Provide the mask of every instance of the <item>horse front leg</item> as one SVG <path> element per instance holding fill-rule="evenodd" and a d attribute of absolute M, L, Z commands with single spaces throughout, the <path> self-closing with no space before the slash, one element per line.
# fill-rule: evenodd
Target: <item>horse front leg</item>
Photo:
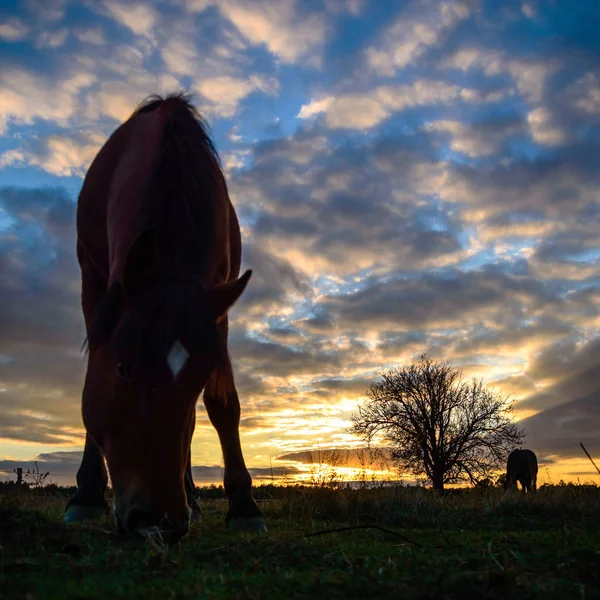
<path fill-rule="evenodd" d="M 105 493 L 108 481 L 108 477 L 103 455 L 98 447 L 86 433 L 86 438 L 83 456 L 76 478 L 78 489 L 66 506 L 64 521 L 70 523 L 88 519 L 98 519 L 108 513 L 109 508 L 105 498 Z"/>
<path fill-rule="evenodd" d="M 195 427 L 195 411 L 191 427 L 190 444 L 184 482 L 188 506 L 190 507 L 191 512 L 190 516 L 192 522 L 201 522 L 201 511 L 200 506 L 196 499 L 196 491 L 192 473 L 191 456 L 191 442 Z"/>
<path fill-rule="evenodd" d="M 225 471 L 224 476 L 224 487 L 229 503 L 229 508 L 226 517 L 226 523 L 231 531 L 242 531 L 267 532 L 263 515 L 251 494 L 252 480 L 244 461 L 239 434 L 240 412 L 240 404 L 232 373 L 231 364 L 227 360 L 227 364 L 220 367 L 214 372 L 205 389 L 203 399 L 210 420 L 218 434 L 223 454 Z"/>
<path fill-rule="evenodd" d="M 70 523 L 87 519 L 98 519 L 108 512 L 109 508 L 105 498 L 105 493 L 108 481 L 108 475 L 103 455 L 100 449 L 87 433 L 82 460 L 76 478 L 78 489 L 66 506 L 64 521 Z M 94 268 L 88 258 L 82 246 L 78 239 L 77 248 L 77 255 L 82 274 L 82 287 L 81 300 L 87 335 L 89 336 L 92 320 L 100 301 L 106 292 L 106 281 Z"/>

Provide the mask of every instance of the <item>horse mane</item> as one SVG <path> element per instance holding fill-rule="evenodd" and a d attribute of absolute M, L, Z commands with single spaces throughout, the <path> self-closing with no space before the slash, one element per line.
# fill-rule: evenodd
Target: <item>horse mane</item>
<path fill-rule="evenodd" d="M 188 92 L 181 91 L 172 93 L 164 97 L 157 94 L 148 95 L 135 109 L 130 118 L 134 117 L 139 114 L 152 112 L 164 103 L 170 103 L 176 106 L 178 110 L 186 112 L 193 117 L 199 128 L 199 133 L 203 139 L 202 143 L 220 166 L 220 158 L 212 140 L 209 134 L 209 127 L 207 122 L 200 113 L 193 103 L 193 95 Z"/>
<path fill-rule="evenodd" d="M 208 133 L 208 127 L 187 94 L 180 92 L 163 97 L 155 95 L 147 97 L 135 110 L 130 119 L 168 104 L 170 111 L 162 132 L 161 142 L 151 174 L 145 184 L 141 208 L 134 234 L 135 240 L 128 256 L 123 281 L 115 281 L 107 291 L 96 312 L 88 336 L 88 348 L 94 349 L 109 341 L 113 351 L 135 364 L 148 364 L 166 355 L 175 341 L 185 332 L 190 354 L 206 349 L 221 362 L 227 355 L 226 346 L 218 333 L 215 319 L 210 310 L 202 283 L 202 275 L 209 267 L 213 238 L 213 205 L 221 200 L 219 194 L 227 191 L 218 154 Z M 128 275 L 136 282 L 128 286 Z"/>

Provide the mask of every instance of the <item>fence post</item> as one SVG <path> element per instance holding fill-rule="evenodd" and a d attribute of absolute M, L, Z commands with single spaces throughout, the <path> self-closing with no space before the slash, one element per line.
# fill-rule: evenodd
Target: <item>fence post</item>
<path fill-rule="evenodd" d="M 19 489 L 20 489 L 22 485 L 23 469 L 20 467 L 16 469 L 17 478 L 17 482 L 16 482 L 18 490 Z"/>

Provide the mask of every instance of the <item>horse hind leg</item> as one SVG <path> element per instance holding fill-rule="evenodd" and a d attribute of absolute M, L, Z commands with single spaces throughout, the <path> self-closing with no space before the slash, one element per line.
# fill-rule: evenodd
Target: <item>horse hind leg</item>
<path fill-rule="evenodd" d="M 203 399 L 210 420 L 218 434 L 223 454 L 225 468 L 224 485 L 229 504 L 229 508 L 226 517 L 226 522 L 230 531 L 250 531 L 263 533 L 267 531 L 263 515 L 251 494 L 252 479 L 246 467 L 242 452 L 239 434 L 240 410 L 239 398 L 235 387 L 231 366 L 229 362 L 214 372 L 205 389 Z"/>
<path fill-rule="evenodd" d="M 109 508 L 105 498 L 105 493 L 108 481 L 108 477 L 103 455 L 97 446 L 87 434 L 82 461 L 76 476 L 77 490 L 66 506 L 64 518 L 64 523 L 72 523 L 84 520 L 98 519 L 108 513 Z"/>

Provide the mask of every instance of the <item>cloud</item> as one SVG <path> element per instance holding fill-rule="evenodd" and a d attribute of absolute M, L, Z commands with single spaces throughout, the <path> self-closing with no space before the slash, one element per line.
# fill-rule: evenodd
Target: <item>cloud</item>
<path fill-rule="evenodd" d="M 51 31 L 45 31 L 39 34 L 36 39 L 36 47 L 41 49 L 46 48 L 56 49 L 63 45 L 67 40 L 70 31 L 66 28 L 63 28 L 58 30 L 50 32 Z"/>
<path fill-rule="evenodd" d="M 378 470 L 385 471 L 394 470 L 394 468 L 389 452 L 384 449 L 366 448 L 327 448 L 325 449 L 310 449 L 287 453 L 279 456 L 276 460 L 283 461 L 292 461 L 307 465 L 315 465 L 361 469 Z"/>
<path fill-rule="evenodd" d="M 327 124 L 332 129 L 369 129 L 378 125 L 394 113 L 414 107 L 429 105 L 445 105 L 454 101 L 475 102 L 488 101 L 477 92 L 441 81 L 431 81 L 417 78 L 412 84 L 379 86 L 368 92 L 343 94 L 335 97 L 328 97 L 315 100 L 301 107 L 298 118 L 308 118 L 324 112 Z"/>
<path fill-rule="evenodd" d="M 264 46 L 283 63 L 297 63 L 302 59 L 305 64 L 319 65 L 320 61 L 319 53 L 323 45 L 328 27 L 326 14 L 313 12 L 306 12 L 302 3 L 297 0 L 281 0 L 276 6 L 267 0 L 225 0 L 219 3 L 214 0 L 186 0 L 185 4 L 188 11 L 192 13 L 203 13 L 209 7 L 216 6 L 224 17 L 230 21 L 246 41 L 255 46 Z M 332 0 L 327 3 L 326 8 L 333 13 L 347 11 L 353 14 L 358 14 L 362 4 L 361 0 Z"/>
<path fill-rule="evenodd" d="M 376 283 L 356 293 L 324 298 L 322 302 L 338 323 L 343 322 L 347 326 L 353 323 L 360 323 L 362 327 L 374 327 L 378 329 L 405 331 L 413 328 L 430 330 L 460 327 L 466 319 L 492 323 L 499 311 L 507 311 L 514 317 L 542 307 L 546 303 L 554 299 L 542 286 L 530 280 L 505 275 L 498 273 L 451 271 L 445 274 L 421 276 L 413 279 Z"/>
<path fill-rule="evenodd" d="M 3 310 L 0 316 L 0 328 L 2 332 L 2 344 L 41 344 L 42 340 L 48 345 L 64 345 L 82 340 L 81 335 L 78 284 L 78 268 L 74 254 L 75 240 L 75 204 L 62 188 L 36 189 L 0 188 L 0 204 L 13 221 L 13 225 L 3 231 L 0 245 L 3 276 L 0 286 L 3 299 Z"/>
<path fill-rule="evenodd" d="M 459 0 L 446 0 L 439 2 L 427 0 L 423 2 L 411 2 L 408 7 L 401 11 L 395 21 L 389 26 L 385 30 L 378 45 L 369 46 L 365 53 L 366 60 L 368 67 L 381 75 L 392 76 L 399 70 L 403 69 L 423 56 L 429 48 L 442 42 L 445 37 L 463 21 L 471 15 L 470 2 Z"/>
<path fill-rule="evenodd" d="M 275 310 L 285 304 L 290 297 L 296 294 L 306 295 L 311 292 L 307 281 L 289 262 L 270 253 L 261 248 L 258 240 L 244 244 L 243 268 L 253 268 L 253 275 L 250 284 L 240 300 L 240 306 L 247 307 L 249 314 L 264 315 L 270 311 Z"/>
<path fill-rule="evenodd" d="M 558 149 L 551 155 L 542 154 L 535 158 L 522 157 L 486 165 L 456 165 L 446 171 L 440 194 L 442 198 L 463 207 L 463 214 L 471 222 L 484 223 L 509 213 L 513 215 L 513 221 L 516 225 L 524 218 L 530 220 L 539 218 L 575 227 L 583 211 L 592 209 L 596 204 L 595 190 L 598 177 L 589 158 L 590 152 L 594 152 L 595 143 L 585 142 Z"/>
<path fill-rule="evenodd" d="M 146 36 L 151 37 L 153 29 L 159 18 L 159 14 L 151 5 L 139 2 L 130 2 L 124 3 L 117 0 L 104 0 L 103 5 L 110 16 L 120 24 L 130 29 L 136 35 Z"/>
<path fill-rule="evenodd" d="M 293 0 L 281 0 L 276 5 L 265 0 L 230 0 L 219 4 L 220 10 L 237 28 L 244 38 L 254 45 L 265 45 L 269 51 L 286 63 L 294 63 L 300 60 L 317 56 L 313 53 L 320 48 L 324 41 L 327 29 L 326 21 L 323 16 L 315 13 L 305 13 L 300 11 L 301 4 Z"/>
<path fill-rule="evenodd" d="M 164 94 L 177 88 L 177 81 L 169 76 L 155 76 L 145 73 L 134 74 L 126 81 L 113 80 L 102 83 L 99 90 L 89 94 L 86 99 L 85 116 L 90 119 L 97 119 L 102 116 L 106 116 L 120 123 L 128 119 L 141 101 L 152 93 Z"/>
<path fill-rule="evenodd" d="M 508 392 L 517 392 L 522 399 L 516 404 L 518 413 L 533 414 L 519 422 L 526 432 L 526 445 L 543 456 L 553 456 L 555 460 L 582 457 L 579 441 L 593 448 L 600 423 L 600 414 L 597 399 L 600 392 L 598 351 L 600 347 L 600 337 L 588 339 L 575 331 L 565 332 L 556 331 L 532 358 L 521 376 L 513 382 L 500 381 L 502 389 Z"/>
<path fill-rule="evenodd" d="M 207 102 L 202 107 L 205 113 L 227 118 L 231 117 L 236 114 L 239 103 L 251 93 L 257 90 L 270 95 L 276 94 L 278 89 L 278 82 L 273 78 L 268 79 L 257 76 L 251 76 L 247 79 L 234 78 L 229 76 L 222 76 L 210 79 L 205 79 L 197 83 L 195 88 Z"/>
<path fill-rule="evenodd" d="M 567 92 L 571 99 L 571 103 L 573 107 L 587 115 L 600 115 L 600 76 L 596 73 L 589 72 L 585 74 L 572 84 Z"/>
<path fill-rule="evenodd" d="M 544 454 L 558 455 L 562 458 L 571 458 L 582 457 L 583 453 L 579 444 L 581 442 L 589 448 L 595 448 L 597 443 L 597 434 L 600 423 L 600 409 L 597 399 L 600 390 L 598 386 L 593 393 L 561 404 L 543 411 L 533 416 L 523 420 L 522 424 L 526 430 L 527 436 L 527 442 L 530 447 L 539 449 Z"/>
<path fill-rule="evenodd" d="M 156 29 L 156 35 L 160 41 L 159 50 L 162 59 L 169 73 L 178 76 L 190 76 L 198 82 L 206 78 L 213 78 L 221 76 L 235 76 L 247 78 L 252 68 L 253 61 L 247 55 L 248 46 L 234 26 L 218 12 L 209 11 L 197 17 L 184 13 L 162 14 L 160 25 Z M 175 29 L 179 35 L 173 36 L 169 33 Z"/>
<path fill-rule="evenodd" d="M 523 14 L 527 17 L 531 19 L 535 18 L 536 14 L 535 8 L 534 7 L 531 3 L 525 2 L 524 2 L 521 7 Z"/>
<path fill-rule="evenodd" d="M 23 167 L 32 166 L 38 166 L 47 172 L 61 177 L 77 175 L 83 177 L 89 166 L 106 139 L 105 135 L 92 131 L 81 131 L 74 135 L 55 135 L 25 143 L 24 148 L 20 150 L 10 150 L 0 155 L 0 167 L 12 165 Z"/>
<path fill-rule="evenodd" d="M 75 243 L 75 204 L 63 189 L 0 188 L 0 205 L 13 223 L 0 234 L 0 265 L 3 275 L 0 285 L 0 301 L 2 305 L 0 316 L 0 353 L 8 359 L 0 366 L 0 380 L 3 390 L 0 394 L 0 438 L 32 441 L 44 444 L 66 444 L 81 439 L 82 431 L 79 406 L 84 364 L 80 351 L 84 336 L 79 295 L 79 273 L 74 253 Z"/>
<path fill-rule="evenodd" d="M 444 120 L 432 121 L 425 124 L 425 130 L 450 135 L 450 142 L 449 146 L 453 151 L 461 153 L 473 158 L 488 156 L 494 154 L 500 150 L 503 143 L 507 137 L 521 129 L 521 122 L 511 119 L 506 122 L 489 122 L 470 125 L 461 121 L 453 120 Z"/>
<path fill-rule="evenodd" d="M 237 151 L 233 151 L 222 153 L 220 154 L 225 174 L 228 176 L 233 169 L 239 169 L 243 167 L 247 164 L 247 160 L 250 154 L 250 150 L 239 150 Z M 238 141 L 239 136 L 232 136 L 232 141 Z"/>
<path fill-rule="evenodd" d="M 360 396 L 365 395 L 370 386 L 373 381 L 372 379 L 358 377 L 350 379 L 346 379 L 338 377 L 333 377 L 331 378 L 326 378 L 313 381 L 312 383 L 316 388 L 320 389 L 329 394 L 338 391 Z"/>
<path fill-rule="evenodd" d="M 176 75 L 193 75 L 197 70 L 200 58 L 196 47 L 193 41 L 184 39 L 175 38 L 167 41 L 161 48 L 161 56 L 166 66 L 170 72 Z"/>
<path fill-rule="evenodd" d="M 334 13 L 342 13 L 346 12 L 354 16 L 359 16 L 367 5 L 367 0 L 325 0 L 325 6 L 328 11 Z"/>
<path fill-rule="evenodd" d="M 198 13 L 202 12 L 207 8 L 215 4 L 214 0 L 185 0 L 185 5 L 187 10 L 193 13 L 198 12 Z"/>
<path fill-rule="evenodd" d="M 321 375 L 323 371 L 331 369 L 336 370 L 341 367 L 340 356 L 329 352 L 319 352 L 310 348 L 302 349 L 294 349 L 280 344 L 254 339 L 246 335 L 242 336 L 232 335 L 230 342 L 233 355 L 238 357 L 239 364 L 245 368 L 260 372 L 268 373 L 270 377 L 282 377 L 304 375 Z"/>
<path fill-rule="evenodd" d="M 494 50 L 475 48 L 462 48 L 441 62 L 443 67 L 458 69 L 466 72 L 477 69 L 482 71 L 486 76 L 492 77 L 507 73 L 514 80 L 517 90 L 525 100 L 536 104 L 543 98 L 549 76 L 558 70 L 559 65 L 556 59 L 540 60 L 527 60 L 511 57 L 506 53 Z"/>
<path fill-rule="evenodd" d="M 20 41 L 26 38 L 30 28 L 20 19 L 12 18 L 0 24 L 0 38 L 7 42 L 13 42 Z"/>
<path fill-rule="evenodd" d="M 298 475 L 303 471 L 292 466 L 284 466 L 276 465 L 272 467 L 252 467 L 248 469 L 254 482 L 260 484 L 275 481 L 282 477 L 293 477 Z M 192 466 L 192 474 L 196 485 L 205 485 L 209 483 L 223 485 L 224 468 L 220 466 Z"/>
<path fill-rule="evenodd" d="M 43 21 L 56 21 L 61 19 L 64 17 L 67 0 L 25 0 L 25 5 L 29 12 L 37 18 Z"/>
<path fill-rule="evenodd" d="M 265 249 L 295 265 L 296 270 L 312 277 L 317 273 L 348 274 L 363 269 L 380 269 L 387 272 L 394 267 L 413 270 L 429 265 L 456 261 L 461 250 L 451 225 L 424 197 L 436 188 L 440 168 L 432 149 L 421 135 L 409 136 L 397 141 L 384 140 L 367 145 L 327 146 L 318 132 L 266 144 L 254 150 L 253 168 L 232 174 L 230 188 L 242 216 L 252 222 L 252 235 L 257 236 Z M 413 202 L 415 194 L 424 199 L 421 204 Z M 314 164 L 308 171 L 306 164 Z"/>
<path fill-rule="evenodd" d="M 93 74 L 83 71 L 75 71 L 57 82 L 43 76 L 26 71 L 8 68 L 0 72 L 0 134 L 4 133 L 9 123 L 14 121 L 19 124 L 30 124 L 36 119 L 42 119 L 56 122 L 65 126 L 75 114 L 79 106 L 79 97 L 80 93 L 90 87 L 96 79 Z"/>
<path fill-rule="evenodd" d="M 544 348 L 529 365 L 528 374 L 531 378 L 546 385 L 543 395 L 556 397 L 550 404 L 555 404 L 567 401 L 575 396 L 582 396 L 594 391 L 598 385 L 598 381 L 594 374 L 598 365 L 598 351 L 600 347 L 600 338 L 594 338 L 590 340 L 583 339 L 579 336 L 569 336 L 560 338 Z M 533 397 L 526 402 L 533 408 L 543 408 L 544 404 L 537 404 L 539 398 Z M 544 401 L 547 408 L 548 399 Z"/>
<path fill-rule="evenodd" d="M 245 54 L 246 46 L 233 26 L 226 20 L 211 13 L 197 22 L 176 11 L 158 15 L 147 40 L 133 39 L 130 43 L 108 48 L 97 56 L 86 55 L 79 59 L 100 75 L 101 83 L 86 98 L 83 116 L 91 122 L 104 115 L 119 121 L 126 120 L 140 101 L 151 94 L 164 94 L 182 89 L 196 92 L 199 108 L 210 118 L 231 118 L 237 113 L 240 103 L 256 90 L 272 96 L 278 94 L 278 80 L 270 75 L 253 73 L 252 62 Z M 202 45 L 198 44 L 199 27 L 202 32 Z M 170 35 L 173 30 L 179 31 L 177 36 Z M 154 63 L 158 58 L 160 62 L 155 68 Z M 134 5 L 127 4 L 128 11 Z"/>
<path fill-rule="evenodd" d="M 470 177 L 477 172 L 457 164 L 435 162 L 435 153 L 426 134 L 417 134 L 406 144 L 370 140 L 364 149 L 346 142 L 341 147 L 322 145 L 319 132 L 311 131 L 285 141 L 272 142 L 257 149 L 250 167 L 233 175 L 232 188 L 240 196 L 242 213 L 252 215 L 252 231 L 270 250 L 284 253 L 308 275 L 329 273 L 330 283 L 320 283 L 303 307 L 310 317 L 289 317 L 291 325 L 258 330 L 279 344 L 321 353 L 326 336 L 342 358 L 340 366 L 357 377 L 392 360 L 407 360 L 426 349 L 442 360 L 450 356 L 468 366 L 469 372 L 500 378 L 518 371 L 521 357 L 535 354 L 555 340 L 574 333 L 574 318 L 590 303 L 583 298 L 563 304 L 561 287 L 536 281 L 536 254 L 528 253 L 533 264 L 506 256 L 506 263 L 489 262 L 470 272 L 446 268 L 437 273 L 417 274 L 427 240 L 420 228 L 414 228 L 415 251 L 414 259 L 389 260 L 390 239 L 374 228 L 375 222 L 399 229 L 392 216 L 380 212 L 379 198 L 392 198 L 403 208 L 403 197 L 424 209 L 420 219 L 407 220 L 407 212 L 398 212 L 408 228 L 424 222 L 435 223 L 440 214 L 429 213 L 423 196 L 446 188 L 455 177 Z M 594 188 L 585 169 L 571 153 L 560 158 L 516 161 L 481 175 L 482 187 L 456 196 L 458 206 L 484 212 L 478 224 L 478 234 L 501 251 L 500 239 L 549 236 L 556 227 L 543 214 L 568 208 L 548 193 L 570 172 L 583 188 Z M 371 278 L 352 278 L 374 246 L 383 269 Z M 499 128 L 498 149 L 507 131 L 523 132 L 523 122 L 510 116 L 483 126 Z M 319 387 L 316 372 L 301 371 L 315 398 L 326 391 Z M 351 195 L 338 204 L 336 194 L 359 190 L 366 211 Z M 245 363 L 248 348 L 238 353 L 243 368 L 260 371 L 260 364 Z M 455 236 L 466 224 L 457 219 L 444 225 Z M 341 209 L 343 205 L 354 218 L 357 229 L 345 229 L 351 221 Z M 332 234 L 337 252 L 331 254 L 325 239 Z M 292 377 L 292 372 L 278 366 L 277 376 Z M 585 207 L 592 197 L 586 193 L 577 206 Z M 307 176 L 304 164 L 319 164 Z M 405 231 L 395 237 L 405 243 L 410 238 Z M 532 202 L 523 205 L 522 188 Z M 468 365 L 470 361 L 483 361 L 479 367 Z M 557 175 L 557 160 L 565 170 Z M 379 187 L 370 189 L 371 176 Z M 404 271 L 417 268 L 414 277 Z M 392 264 L 401 270 L 394 277 Z M 356 177 L 356 164 L 363 178 Z M 560 318 L 553 318 L 561 305 Z"/>
<path fill-rule="evenodd" d="M 77 428 L 68 425 L 69 418 L 72 414 L 79 416 L 80 411 L 76 403 L 70 403 L 66 408 L 61 402 L 61 406 L 68 409 L 57 414 L 54 405 L 48 410 L 44 408 L 29 408 L 33 400 L 40 407 L 58 402 L 65 401 L 55 393 L 41 393 L 40 389 L 26 388 L 23 392 L 32 394 L 30 404 L 22 402 L 26 399 L 24 394 L 9 392 L 2 392 L 2 403 L 0 407 L 0 438 L 6 441 L 25 442 L 43 445 L 57 446 L 82 445 L 86 439 L 82 424 Z M 8 403 L 20 406 L 17 410 L 12 409 Z"/>
<path fill-rule="evenodd" d="M 558 125 L 553 122 L 553 118 L 551 113 L 547 108 L 539 107 L 528 113 L 527 119 L 533 139 L 540 144 L 550 146 L 556 146 L 564 144 L 567 138 L 566 134 Z"/>
<path fill-rule="evenodd" d="M 483 324 L 476 325 L 474 320 L 464 323 L 473 325 L 469 336 L 461 339 L 458 335 L 453 341 L 452 353 L 456 358 L 483 355 L 512 356 L 516 347 L 529 356 L 533 356 L 538 352 L 542 351 L 556 340 L 573 333 L 573 327 L 569 323 L 540 312 L 542 316 L 518 321 L 510 327 L 497 327 L 490 320 Z M 527 374 L 521 374 L 502 379 L 499 385 L 509 393 L 521 395 L 534 392 L 535 388 L 533 375 Z"/>
<path fill-rule="evenodd" d="M 82 28 L 74 28 L 73 33 L 77 39 L 83 43 L 90 44 L 96 46 L 103 46 L 107 43 L 103 29 L 99 26 L 94 27 Z"/>
<path fill-rule="evenodd" d="M 335 100 L 335 97 L 331 96 L 329 96 L 319 99 L 313 100 L 308 104 L 302 105 L 300 111 L 297 116 L 297 118 L 304 119 L 309 118 L 315 115 L 326 112 L 330 107 Z"/>
<path fill-rule="evenodd" d="M 380 99 L 371 97 L 366 94 L 355 94 L 334 98 L 336 99 L 326 108 L 326 121 L 328 126 L 332 128 L 349 129 L 368 129 L 377 125 L 390 116 L 390 111 L 388 106 Z M 313 105 L 313 115 L 315 113 Z"/>

